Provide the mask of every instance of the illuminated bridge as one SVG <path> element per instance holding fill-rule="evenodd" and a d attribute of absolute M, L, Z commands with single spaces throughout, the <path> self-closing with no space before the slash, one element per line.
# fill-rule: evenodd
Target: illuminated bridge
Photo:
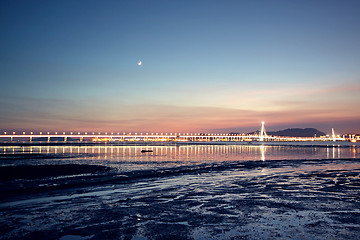
<path fill-rule="evenodd" d="M 271 136 L 267 135 L 264 122 L 262 122 L 260 133 L 250 134 L 225 134 L 203 133 L 121 133 L 107 132 L 103 133 L 99 132 L 42 132 L 36 133 L 32 132 L 28 133 L 24 132 L 20 134 L 15 132 L 10 133 L 6 132 L 0 135 L 0 139 L 3 141 L 17 141 L 21 140 L 30 141 L 60 141 L 64 142 L 71 141 L 90 141 L 94 142 L 111 141 L 180 141 L 178 142 L 187 141 L 249 141 L 247 142 L 256 141 L 260 142 L 269 141 L 345 141 L 345 138 L 335 135 L 333 128 L 332 131 L 332 135 L 325 137 L 291 137 Z"/>

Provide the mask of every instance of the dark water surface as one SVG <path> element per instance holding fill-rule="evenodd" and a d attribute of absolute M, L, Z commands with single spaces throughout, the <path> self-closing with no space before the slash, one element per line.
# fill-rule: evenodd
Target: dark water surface
<path fill-rule="evenodd" d="M 11 165 L 22 165 L 61 164 L 71 164 L 75 163 L 84 164 L 98 164 L 113 167 L 121 171 L 129 171 L 141 169 L 154 169 L 178 166 L 238 161 L 292 160 L 303 159 L 341 159 L 356 158 L 360 156 L 360 147 L 310 147 L 288 146 L 265 146 L 237 145 L 190 145 L 168 146 L 108 146 L 104 145 L 94 146 L 6 146 L 0 146 L 0 166 Z M 141 150 L 153 150 L 153 152 L 142 153 Z"/>
<path fill-rule="evenodd" d="M 0 168 L 15 170 L 46 172 L 39 177 L 35 174 L 19 175 L 15 178 L 2 178 L 0 189 L 2 195 L 0 203 L 0 239 L 359 239 L 360 233 L 360 149 L 353 147 L 344 148 L 275 146 L 214 145 L 186 145 L 180 146 L 67 146 L 0 147 Z M 141 149 L 153 149 L 151 153 L 141 153 Z M 59 168 L 52 166 L 62 164 Z"/>

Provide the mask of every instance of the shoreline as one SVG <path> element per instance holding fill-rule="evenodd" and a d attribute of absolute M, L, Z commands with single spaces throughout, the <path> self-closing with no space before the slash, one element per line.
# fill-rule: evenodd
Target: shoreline
<path fill-rule="evenodd" d="M 29 191 L 17 192 L 0 203 L 2 239 L 147 239 L 315 239 L 357 239 L 360 233 L 359 212 L 359 192 L 360 160 L 339 161 L 329 160 L 324 162 L 320 160 L 248 162 L 217 165 L 202 165 L 198 167 L 175 168 L 170 171 L 157 171 L 135 172 L 130 176 L 97 174 L 89 176 L 58 178 L 49 178 L 31 183 Z"/>
<path fill-rule="evenodd" d="M 253 171 L 261 169 L 281 168 L 284 164 L 288 166 L 307 165 L 328 164 L 336 162 L 347 162 L 360 163 L 360 158 L 315 159 L 282 160 L 270 159 L 266 161 L 258 160 L 253 160 L 222 162 L 216 164 L 210 163 L 192 164 L 185 166 L 179 166 L 154 169 L 148 169 L 125 171 L 120 171 L 112 167 L 100 164 L 84 164 L 80 163 L 66 164 L 52 164 L 30 165 L 6 166 L 0 166 L 0 193 L 2 197 L 0 201 L 0 206 L 7 203 L 16 200 L 20 200 L 28 196 L 53 192 L 60 192 L 72 189 L 91 188 L 109 185 L 127 184 L 154 179 L 160 180 L 166 178 L 171 178 L 183 176 L 197 176 L 205 174 L 233 171 Z"/>

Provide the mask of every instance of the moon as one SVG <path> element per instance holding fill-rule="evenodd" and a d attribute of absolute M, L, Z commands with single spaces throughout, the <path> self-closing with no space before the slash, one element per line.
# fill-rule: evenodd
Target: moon
<path fill-rule="evenodd" d="M 140 66 L 142 65 L 142 61 L 138 61 L 137 65 Z"/>

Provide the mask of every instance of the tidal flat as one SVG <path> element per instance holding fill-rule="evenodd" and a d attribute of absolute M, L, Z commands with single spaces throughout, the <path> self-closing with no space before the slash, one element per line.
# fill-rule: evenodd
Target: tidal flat
<path fill-rule="evenodd" d="M 259 160 L 246 159 L 240 160 L 233 159 L 241 153 L 232 154 L 228 151 L 226 161 L 215 152 L 217 159 L 191 162 L 187 157 L 173 160 L 177 163 L 156 162 L 157 157 L 148 157 L 154 161 L 148 167 L 138 168 L 142 161 L 138 161 L 134 169 L 126 168 L 122 169 L 113 162 L 106 164 L 97 164 L 91 159 L 88 165 L 81 161 L 85 156 L 78 156 L 79 162 L 70 157 L 62 163 L 79 165 L 77 173 L 63 171 L 61 175 L 35 177 L 27 178 L 19 176 L 15 179 L 3 179 L 0 190 L 3 194 L 0 203 L 0 239 L 192 239 L 358 239 L 360 235 L 360 159 L 356 148 L 354 157 L 338 158 L 338 154 L 325 158 L 309 159 L 289 159 L 284 150 L 271 154 L 273 150 L 268 148 L 265 161 L 261 160 L 261 151 L 258 155 Z M 26 161 L 18 160 L 22 168 L 27 168 Z M 37 162 L 40 170 L 44 162 Z M 11 188 L 19 190 L 9 194 Z M 97 163 L 105 163 L 104 159 L 100 159 Z M 167 159 L 162 154 L 160 159 Z M 54 165 L 60 163 L 55 160 Z"/>

